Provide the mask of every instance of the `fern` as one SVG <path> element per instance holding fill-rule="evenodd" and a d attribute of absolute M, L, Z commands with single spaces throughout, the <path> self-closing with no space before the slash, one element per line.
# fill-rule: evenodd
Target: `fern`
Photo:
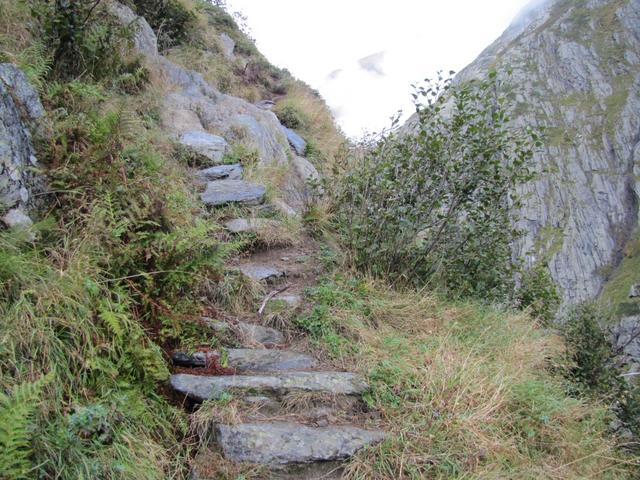
<path fill-rule="evenodd" d="M 27 478 L 33 467 L 31 460 L 32 451 L 30 443 L 33 424 L 33 419 L 43 387 L 51 380 L 51 373 L 34 382 L 17 385 L 9 395 L 0 391 L 0 478 L 7 479 L 20 479 Z"/>
<path fill-rule="evenodd" d="M 44 92 L 44 83 L 51 70 L 51 58 L 48 56 L 46 47 L 41 43 L 37 42 L 23 50 L 18 56 L 18 64 L 25 73 L 31 84 L 40 92 Z"/>

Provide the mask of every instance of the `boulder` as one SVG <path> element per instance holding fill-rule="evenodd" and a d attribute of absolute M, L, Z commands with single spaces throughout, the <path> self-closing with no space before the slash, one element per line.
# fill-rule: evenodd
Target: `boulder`
<path fill-rule="evenodd" d="M 216 438 L 226 458 L 235 462 L 246 462 L 270 465 L 282 465 L 341 460 L 348 458 L 364 447 L 381 441 L 386 437 L 383 432 L 366 430 L 350 426 L 335 426 L 314 428 L 294 423 L 275 422 L 232 425 L 216 425 Z"/>
<path fill-rule="evenodd" d="M 202 318 L 214 331 L 221 332 L 234 331 L 238 333 L 244 345 L 260 344 L 267 347 L 271 347 L 285 344 L 285 339 L 282 333 L 272 328 L 250 323 L 242 322 L 235 324 L 230 324 L 226 322 L 221 322 L 206 318 Z"/>
<path fill-rule="evenodd" d="M 202 131 L 189 131 L 182 134 L 179 139 L 179 143 L 189 150 L 210 160 L 214 163 L 220 163 L 229 149 L 229 145 L 224 138 Z"/>
<path fill-rule="evenodd" d="M 195 175 L 200 179 L 205 181 L 226 180 L 241 180 L 243 169 L 240 164 L 232 164 L 230 165 L 223 165 L 215 166 L 198 171 Z"/>
<path fill-rule="evenodd" d="M 13 64 L 0 64 L 0 211 L 8 211 L 5 220 L 5 224 L 25 224 L 27 215 L 26 211 L 35 204 L 34 193 L 43 189 L 43 178 L 37 174 L 38 163 L 32 141 L 32 132 L 39 127 L 39 123 L 45 114 L 37 92 L 29 83 L 25 74 Z"/>
<path fill-rule="evenodd" d="M 157 38 L 153 30 L 144 18 L 135 14 L 130 8 L 118 2 L 107 2 L 108 8 L 111 14 L 118 18 L 123 25 L 132 27 L 135 31 L 134 36 L 134 47 L 141 53 L 147 56 L 154 57 L 158 55 Z"/>
<path fill-rule="evenodd" d="M 302 213 L 307 206 L 313 202 L 313 197 L 316 191 L 311 187 L 310 182 L 319 180 L 320 176 L 315 167 L 306 159 L 302 157 L 294 157 L 291 161 L 292 168 L 287 178 L 287 182 L 282 191 L 284 201 L 298 214 Z M 316 192 L 321 193 L 321 191 Z"/>
<path fill-rule="evenodd" d="M 254 281 L 260 282 L 262 281 L 269 282 L 273 282 L 285 276 L 286 272 L 273 266 L 258 264 L 246 264 L 240 266 L 239 269 L 242 274 Z"/>
<path fill-rule="evenodd" d="M 236 43 L 227 33 L 224 32 L 220 34 L 220 41 L 223 55 L 229 60 L 233 60 L 235 58 L 234 51 Z"/>
<path fill-rule="evenodd" d="M 222 394 L 232 391 L 262 392 L 283 395 L 295 391 L 300 392 L 319 393 L 335 395 L 359 395 L 367 391 L 369 387 L 358 375 L 346 372 L 285 372 L 260 375 L 206 376 L 183 374 L 175 374 L 171 376 L 170 383 L 175 390 L 196 401 L 201 401 L 219 398 Z"/>
<path fill-rule="evenodd" d="M 304 156 L 306 149 L 307 145 L 305 140 L 297 133 L 292 129 L 282 126 L 283 130 L 286 136 L 289 143 L 296 153 L 296 154 L 300 156 Z"/>
<path fill-rule="evenodd" d="M 240 180 L 221 180 L 208 183 L 205 192 L 201 194 L 201 198 L 204 204 L 210 206 L 219 206 L 232 203 L 247 205 L 258 205 L 264 202 L 266 190 L 264 186 Z"/>

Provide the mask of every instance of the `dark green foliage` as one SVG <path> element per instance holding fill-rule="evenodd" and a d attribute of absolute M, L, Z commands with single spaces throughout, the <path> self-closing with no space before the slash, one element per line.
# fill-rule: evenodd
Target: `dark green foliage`
<path fill-rule="evenodd" d="M 592 391 L 603 394 L 608 394 L 612 392 L 614 386 L 618 383 L 616 370 L 613 365 L 613 353 L 611 345 L 602 327 L 608 322 L 605 313 L 594 304 L 584 304 L 574 308 L 568 315 L 564 331 L 569 351 L 570 359 L 573 365 L 569 373 L 572 378 Z"/>
<path fill-rule="evenodd" d="M 158 46 L 161 51 L 169 48 L 173 46 L 183 44 L 190 40 L 195 26 L 195 17 L 194 13 L 188 10 L 177 0 L 129 0 L 129 3 L 134 7 L 138 14 L 144 17 L 153 29 L 158 39 Z"/>
<path fill-rule="evenodd" d="M 33 418 L 38 407 L 38 403 L 41 398 L 43 388 L 51 379 L 51 375 L 40 378 L 34 382 L 16 385 L 9 395 L 0 391 L 0 478 L 10 480 L 18 480 L 32 478 L 32 470 L 34 466 L 31 459 L 33 452 L 31 441 L 33 432 Z"/>
<path fill-rule="evenodd" d="M 575 307 L 569 312 L 564 330 L 570 364 L 566 375 L 574 382 L 579 391 L 611 403 L 615 412 L 622 424 L 636 436 L 640 435 L 640 388 L 634 383 L 627 382 L 623 375 L 623 369 L 617 364 L 610 338 L 603 326 L 610 323 L 610 312 L 606 312 L 595 303 L 586 303 Z"/>
<path fill-rule="evenodd" d="M 301 113 L 294 107 L 290 105 L 286 105 L 283 108 L 276 110 L 276 114 L 281 123 L 285 126 L 292 129 L 297 129 L 302 128 L 306 125 L 306 121 Z"/>
<path fill-rule="evenodd" d="M 70 78 L 85 76 L 98 80 L 125 72 L 126 65 L 122 54 L 130 47 L 133 34 L 132 29 L 121 25 L 116 19 L 111 16 L 101 0 L 31 0 L 33 16 L 38 19 L 46 44 L 50 49 L 54 75 L 58 78 Z"/>
<path fill-rule="evenodd" d="M 512 205 L 518 202 L 513 192 L 516 185 L 530 178 L 529 162 L 539 141 L 537 134 L 530 129 L 519 129 L 509 126 L 505 103 L 496 76 L 492 75 L 487 81 L 455 84 L 441 78 L 415 93 L 417 116 L 414 132 L 410 135 L 391 133 L 365 143 L 347 162 L 345 174 L 338 178 L 335 191 L 338 225 L 358 267 L 369 270 L 376 275 L 418 284 L 435 283 L 451 293 L 476 296 L 487 299 L 504 297 L 511 289 L 513 272 L 510 244 L 518 234 L 512 226 Z"/>
<path fill-rule="evenodd" d="M 519 307 L 523 309 L 529 308 L 533 316 L 546 324 L 550 324 L 554 319 L 558 309 L 561 300 L 556 287 L 549 273 L 547 266 L 542 263 L 539 263 L 523 273 L 520 287 L 516 294 L 516 301 Z"/>

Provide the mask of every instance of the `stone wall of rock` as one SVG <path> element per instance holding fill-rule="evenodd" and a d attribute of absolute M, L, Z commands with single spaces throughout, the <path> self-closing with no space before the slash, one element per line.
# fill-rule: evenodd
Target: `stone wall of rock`
<path fill-rule="evenodd" d="M 277 167 L 283 169 L 284 177 L 280 192 L 284 203 L 276 206 L 282 211 L 291 214 L 299 214 L 310 197 L 306 180 L 318 178 L 318 173 L 311 163 L 296 156 L 289 140 L 296 132 L 288 132 L 281 124 L 275 114 L 268 109 L 233 96 L 222 93 L 206 82 L 199 73 L 177 65 L 158 53 L 156 37 L 146 20 L 117 2 L 111 2 L 111 12 L 125 24 L 136 26 L 137 30 L 134 40 L 135 47 L 164 78 L 170 89 L 164 100 L 161 115 L 162 125 L 170 136 L 197 155 L 204 156 L 214 164 L 221 162 L 224 154 L 233 142 L 240 142 L 258 153 L 258 167 Z M 298 141 L 296 145 L 299 150 L 302 143 Z M 221 38 L 224 45 L 227 39 Z M 231 55 L 231 46 L 227 45 Z"/>
<path fill-rule="evenodd" d="M 36 171 L 38 164 L 32 140 L 32 132 L 45 113 L 37 92 L 29 83 L 24 73 L 13 64 L 0 64 L 0 214 L 4 224 L 11 226 L 31 224 L 27 213 L 35 202 L 34 195 L 42 186 L 42 178 Z"/>
<path fill-rule="evenodd" d="M 597 297 L 612 270 L 620 262 L 622 249 L 637 225 L 640 163 L 640 2 L 633 0 L 551 0 L 519 17 L 502 36 L 456 77 L 456 81 L 485 77 L 492 70 L 513 72 L 507 83 L 513 90 L 514 109 L 512 117 L 515 124 L 545 127 L 548 136 L 545 148 L 534 158 L 539 177 L 521 189 L 524 204 L 519 225 L 527 234 L 516 247 L 516 255 L 531 264 L 542 258 L 548 261 L 552 276 L 563 292 L 566 305 Z"/>

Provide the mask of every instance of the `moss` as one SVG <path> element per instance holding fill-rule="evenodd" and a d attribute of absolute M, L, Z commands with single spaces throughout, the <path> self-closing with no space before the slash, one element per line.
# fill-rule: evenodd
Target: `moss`
<path fill-rule="evenodd" d="M 534 246 L 534 250 L 540 258 L 548 260 L 561 251 L 564 241 L 564 233 L 562 228 L 549 226 L 545 226 L 540 229 Z"/>

